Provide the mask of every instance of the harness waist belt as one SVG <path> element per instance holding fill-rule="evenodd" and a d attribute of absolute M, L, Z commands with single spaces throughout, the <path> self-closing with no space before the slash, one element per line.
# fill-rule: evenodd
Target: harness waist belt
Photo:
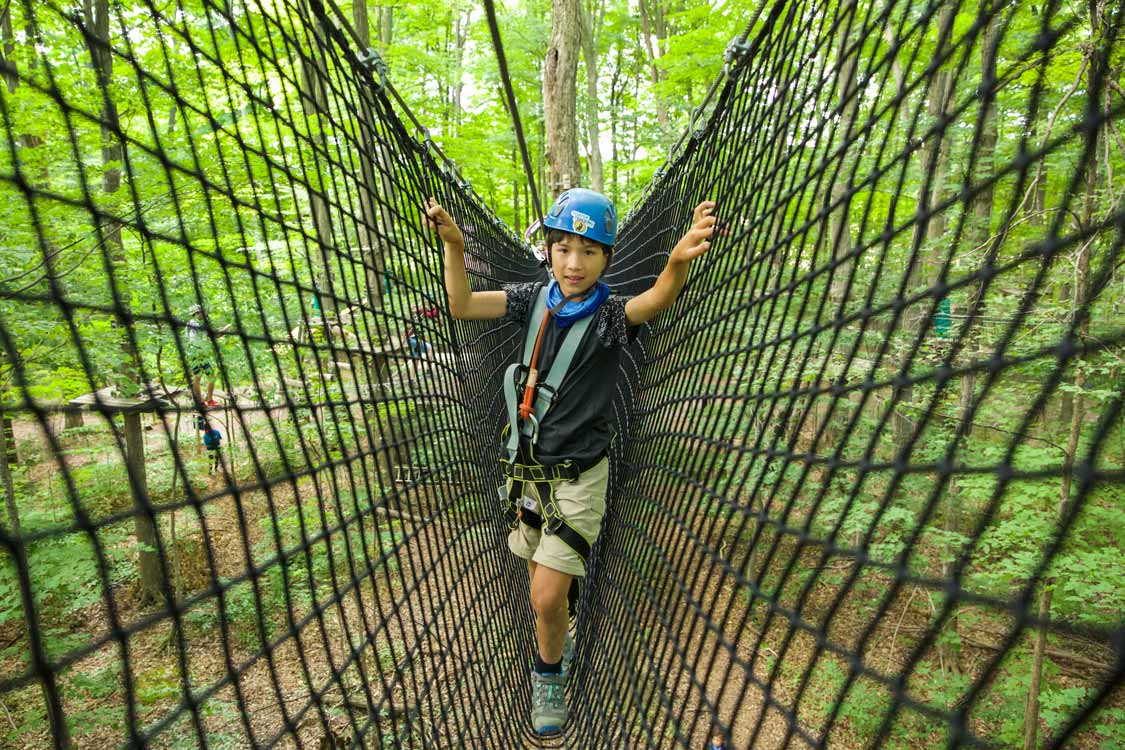
<path fill-rule="evenodd" d="M 564 481 L 574 482 L 580 478 L 581 470 L 577 463 L 569 460 L 562 463 L 550 466 L 527 464 L 501 459 L 501 463 L 506 476 L 518 482 L 529 482 L 534 483 Z"/>

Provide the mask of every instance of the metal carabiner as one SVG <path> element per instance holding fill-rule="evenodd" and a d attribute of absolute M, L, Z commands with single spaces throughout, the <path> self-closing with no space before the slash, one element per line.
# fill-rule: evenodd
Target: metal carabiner
<path fill-rule="evenodd" d="M 537 441 L 539 430 L 539 422 L 534 413 L 528 415 L 527 422 L 532 426 L 532 431 L 530 435 L 524 434 L 530 441 L 533 446 Z M 521 427 L 521 433 L 525 432 Z"/>

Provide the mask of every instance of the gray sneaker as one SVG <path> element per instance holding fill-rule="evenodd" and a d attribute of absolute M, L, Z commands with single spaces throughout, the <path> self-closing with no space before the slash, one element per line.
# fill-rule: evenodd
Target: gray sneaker
<path fill-rule="evenodd" d="M 564 690 L 565 674 L 542 674 L 532 671 L 532 722 L 534 731 L 540 735 L 556 734 L 561 732 L 568 719 L 568 710 Z"/>
<path fill-rule="evenodd" d="M 575 642 L 569 631 L 568 631 L 565 638 L 561 664 L 561 671 L 564 676 L 568 676 L 570 672 L 575 656 L 576 647 Z"/>

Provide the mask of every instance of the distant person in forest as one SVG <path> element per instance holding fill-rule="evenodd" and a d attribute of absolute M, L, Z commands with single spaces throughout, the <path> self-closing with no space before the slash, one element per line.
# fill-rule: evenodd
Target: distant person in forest
<path fill-rule="evenodd" d="M 511 530 L 508 537 L 509 550 L 527 562 L 536 639 L 531 676 L 533 729 L 539 734 L 560 733 L 569 718 L 564 686 L 575 651 L 568 629 L 568 598 L 573 583 L 585 575 L 587 556 L 597 538 L 605 510 L 609 471 L 607 453 L 614 434 L 609 417 L 623 350 L 634 340 L 638 327 L 674 303 L 683 288 L 691 261 L 708 251 L 716 223 L 713 201 L 696 206 L 691 227 L 674 248 L 653 287 L 634 297 L 615 296 L 601 278 L 611 260 L 617 233 L 617 214 L 612 202 L 599 192 L 575 188 L 560 194 L 544 220 L 549 281 L 507 285 L 502 290 L 473 292 L 467 283 L 462 232 L 448 212 L 431 197 L 424 207 L 426 224 L 437 231 L 444 244 L 444 279 L 451 315 L 457 319 L 502 320 L 502 325 L 521 326 L 529 357 L 509 366 L 502 385 L 510 419 L 502 437 L 501 462 L 509 480 L 499 491 Z"/>
<path fill-rule="evenodd" d="M 222 435 L 219 429 L 213 426 L 208 426 L 203 433 L 203 442 L 209 457 L 209 473 L 213 474 L 218 470 L 221 456 Z"/>
<path fill-rule="evenodd" d="M 721 733 L 714 733 L 706 745 L 704 750 L 729 750 L 724 737 Z"/>
<path fill-rule="evenodd" d="M 440 313 L 437 307 L 425 308 L 419 307 L 412 310 L 412 322 L 404 334 L 412 356 L 417 358 L 432 352 L 432 345 L 422 339 L 418 331 L 418 324 L 427 319 L 436 319 Z"/>

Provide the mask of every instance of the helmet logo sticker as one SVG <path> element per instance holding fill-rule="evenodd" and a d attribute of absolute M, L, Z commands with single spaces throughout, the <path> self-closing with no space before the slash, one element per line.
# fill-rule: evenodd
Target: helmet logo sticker
<path fill-rule="evenodd" d="M 571 212 L 573 232 L 580 234 L 585 234 L 589 229 L 593 227 L 594 223 L 591 217 L 587 214 L 575 210 Z"/>

